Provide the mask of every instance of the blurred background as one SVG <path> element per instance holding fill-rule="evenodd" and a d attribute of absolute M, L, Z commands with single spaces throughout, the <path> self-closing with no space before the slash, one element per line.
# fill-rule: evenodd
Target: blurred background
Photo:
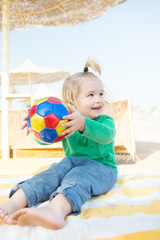
<path fill-rule="evenodd" d="M 65 71 L 72 74 L 78 71 L 82 71 L 87 57 L 90 56 L 96 58 L 102 67 L 102 74 L 101 78 L 109 91 L 113 101 L 130 97 L 135 116 L 148 117 L 160 117 L 160 106 L 159 108 L 160 96 L 159 92 L 160 86 L 160 29 L 159 25 L 160 21 L 160 2 L 156 0 L 150 1 L 140 0 L 128 0 L 124 3 L 112 8 L 100 18 L 76 25 L 72 26 L 63 26 L 39 28 L 32 28 L 24 30 L 14 30 L 10 31 L 10 70 L 18 69 L 28 60 L 40 67 L 45 67 L 54 69 L 60 71 Z M 63 80 L 53 83 L 45 83 L 47 88 L 56 96 L 60 96 Z M 11 92 L 24 93 L 29 93 L 29 85 L 11 86 Z M 12 100 L 11 105 L 12 108 L 21 108 L 28 107 L 30 103 L 20 100 Z M 33 94 L 36 94 L 39 89 L 39 84 L 33 84 Z M 2 58 L 0 58 L 0 73 L 2 70 Z M 0 33 L 0 45 L 2 41 L 2 33 Z"/>

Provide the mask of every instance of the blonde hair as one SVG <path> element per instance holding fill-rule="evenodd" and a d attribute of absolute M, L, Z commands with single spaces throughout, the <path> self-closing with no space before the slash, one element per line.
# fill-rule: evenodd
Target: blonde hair
<path fill-rule="evenodd" d="M 70 104 L 69 103 L 73 105 L 75 104 L 78 96 L 80 86 L 84 79 L 86 80 L 89 79 L 96 79 L 100 80 L 94 73 L 90 72 L 88 72 L 88 68 L 92 68 L 94 71 L 99 73 L 100 76 L 101 74 L 101 68 L 100 66 L 95 59 L 92 59 L 88 57 L 83 72 L 79 72 L 68 77 L 64 82 L 62 90 L 62 96 L 63 100 L 66 104 Z"/>

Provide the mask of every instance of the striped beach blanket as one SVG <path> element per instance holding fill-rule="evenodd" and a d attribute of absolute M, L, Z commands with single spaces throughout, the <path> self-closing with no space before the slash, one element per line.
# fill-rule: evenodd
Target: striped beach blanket
<path fill-rule="evenodd" d="M 68 216 L 66 219 L 65 226 L 63 229 L 56 231 L 50 230 L 39 226 L 33 227 L 27 227 L 4 225 L 0 222 L 0 240 L 35 240 L 35 238 L 39 240 L 100 240 L 104 239 L 109 240 L 160 240 L 160 175 L 129 175 L 125 176 L 120 176 L 115 186 L 107 193 L 98 197 L 94 197 L 88 201 L 83 205 L 81 214 L 74 216 Z M 41 171 L 46 169 L 53 161 L 53 159 L 49 158 L 47 159 L 25 159 L 9 160 L 4 162 L 0 161 L 0 203 L 3 203 L 7 199 L 11 187 L 16 183 L 31 177 Z"/>

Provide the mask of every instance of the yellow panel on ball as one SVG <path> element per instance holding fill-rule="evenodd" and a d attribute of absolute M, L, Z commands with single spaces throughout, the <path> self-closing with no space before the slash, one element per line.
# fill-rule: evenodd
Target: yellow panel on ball
<path fill-rule="evenodd" d="M 43 98 L 37 101 L 34 105 L 37 105 L 47 100 L 49 97 L 44 97 L 46 98 Z"/>
<path fill-rule="evenodd" d="M 65 127 L 61 127 L 62 124 L 68 122 L 68 120 L 61 120 L 55 129 L 56 129 L 58 136 L 62 135 L 62 132 L 67 128 Z"/>
<path fill-rule="evenodd" d="M 33 130 L 37 131 L 38 133 L 44 129 L 45 127 L 44 117 L 37 115 L 39 114 L 33 114 L 35 115 L 31 118 L 30 122 L 31 120 L 31 125 Z"/>

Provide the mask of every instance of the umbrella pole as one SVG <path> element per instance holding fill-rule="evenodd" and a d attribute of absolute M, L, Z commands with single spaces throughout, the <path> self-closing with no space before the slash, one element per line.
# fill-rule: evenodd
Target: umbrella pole
<path fill-rule="evenodd" d="M 2 97 L 1 101 L 2 109 L 2 117 L 1 121 L 2 137 L 1 135 L 2 143 L 2 158 L 5 159 L 9 158 L 9 111 L 9 100 L 7 100 L 7 96 L 9 92 L 9 0 L 2 0 Z"/>
<path fill-rule="evenodd" d="M 28 73 L 28 79 L 30 91 L 30 103 L 32 107 L 33 104 L 33 97 L 32 84 L 31 73 Z"/>

